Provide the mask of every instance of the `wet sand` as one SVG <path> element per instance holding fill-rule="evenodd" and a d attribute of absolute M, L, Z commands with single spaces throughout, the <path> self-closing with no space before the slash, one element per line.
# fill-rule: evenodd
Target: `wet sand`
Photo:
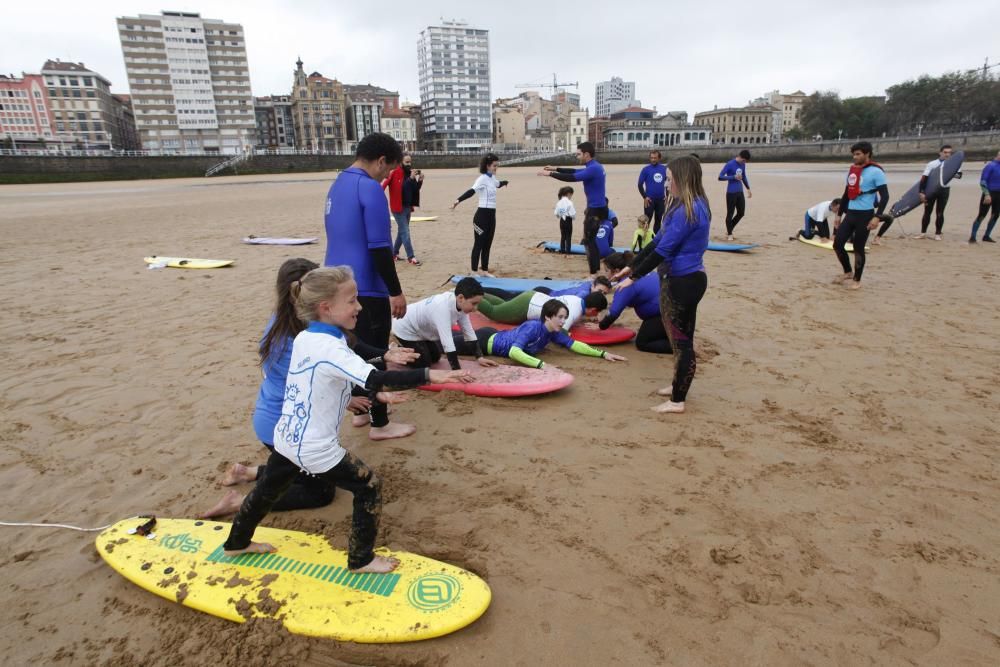
<path fill-rule="evenodd" d="M 91 533 L 3 526 L 1 648 L 6 664 L 105 664 L 654 665 L 988 665 L 1000 655 L 1000 543 L 996 420 L 1000 379 L 1000 247 L 965 243 L 978 200 L 978 162 L 953 187 L 943 242 L 897 239 L 901 227 L 915 234 L 920 212 L 904 217 L 869 257 L 862 291 L 849 292 L 829 284 L 840 268 L 832 252 L 789 241 L 808 206 L 840 194 L 846 165 L 750 165 L 754 193 L 737 239 L 764 244 L 751 254 L 707 253 L 709 289 L 698 316 L 699 367 L 685 416 L 658 416 L 648 410 L 671 373 L 671 360 L 619 346 L 630 362 L 616 365 L 550 349 L 544 358 L 576 375 L 576 383 L 556 394 L 519 401 L 426 393 L 398 409 L 398 418 L 419 425 L 414 437 L 378 445 L 348 427 L 344 442 L 383 476 L 386 498 L 380 543 L 455 563 L 483 575 L 495 592 L 492 607 L 476 624 L 445 638 L 409 645 L 363 646 L 291 636 L 269 620 L 239 626 L 160 599 L 119 577 L 96 554 Z M 218 478 L 231 461 L 264 461 L 249 422 L 259 380 L 254 348 L 270 311 L 275 270 L 289 256 L 324 257 L 322 209 L 331 174 L 0 187 L 0 278 L 3 282 L 0 483 L 7 503 L 0 520 L 102 525 L 139 512 L 191 517 L 221 496 Z M 529 168 L 501 169 L 512 185 L 501 191 L 493 268 L 499 275 L 580 277 L 585 260 L 539 253 L 538 241 L 559 239 L 553 209 L 559 184 Z M 441 218 L 411 226 L 421 267 L 398 266 L 410 300 L 440 291 L 450 274 L 467 271 L 474 200 L 448 209 L 477 173 L 427 170 L 421 213 Z M 351 499 L 343 492 L 328 509 L 269 515 L 267 526 L 328 531 L 345 546 Z M 641 204 L 634 186 L 639 165 L 608 168 L 611 205 L 619 214 L 618 245 L 629 242 Z M 151 254 L 236 259 L 235 267 L 215 271 L 147 270 L 141 257 Z M 245 246 L 239 239 L 247 235 L 321 236 L 321 243 L 303 248 Z M 723 232 L 724 185 L 713 180 L 721 165 L 707 164 L 715 239 Z M 890 190 L 897 197 L 919 176 L 920 165 L 889 165 Z"/>

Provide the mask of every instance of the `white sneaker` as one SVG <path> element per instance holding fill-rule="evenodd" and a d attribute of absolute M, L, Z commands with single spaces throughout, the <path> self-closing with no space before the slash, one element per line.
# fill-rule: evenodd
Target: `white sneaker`
<path fill-rule="evenodd" d="M 734 241 L 735 239 L 736 238 L 732 235 L 728 235 L 730 236 L 727 236 L 727 241 Z"/>

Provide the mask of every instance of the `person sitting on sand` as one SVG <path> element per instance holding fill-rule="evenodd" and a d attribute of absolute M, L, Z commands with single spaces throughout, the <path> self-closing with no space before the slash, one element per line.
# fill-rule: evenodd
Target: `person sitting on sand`
<path fill-rule="evenodd" d="M 598 357 L 611 361 L 628 361 L 625 357 L 592 347 L 582 342 L 574 340 L 564 331 L 569 310 L 564 302 L 553 298 L 545 302 L 541 308 L 540 317 L 523 323 L 514 329 L 499 332 L 493 327 L 482 327 L 476 330 L 478 342 L 484 354 L 509 358 L 523 365 L 534 368 L 543 368 L 545 364 L 534 356 L 543 350 L 550 342 L 554 342 L 574 352 L 585 356 Z"/>
<path fill-rule="evenodd" d="M 273 450 L 274 427 L 280 417 L 294 337 L 307 326 L 296 315 L 291 290 L 309 271 L 318 268 L 317 264 L 305 258 L 294 258 L 285 261 L 279 269 L 276 284 L 276 306 L 258 348 L 259 362 L 263 376 L 253 414 L 253 427 L 258 438 L 268 449 Z M 276 511 L 288 511 L 326 506 L 333 501 L 334 488 L 320 482 L 313 476 L 303 473 L 298 475 L 287 492 L 272 508 Z M 412 349 L 398 348 L 381 351 L 355 339 L 353 348 L 371 362 L 378 363 L 379 359 L 406 365 L 418 356 Z M 234 463 L 223 477 L 222 484 L 228 486 L 255 481 L 263 476 L 265 465 L 251 466 Z M 209 510 L 201 514 L 199 518 L 213 518 L 234 513 L 243 501 L 244 495 L 232 489 Z M 370 398 L 363 395 L 352 397 L 348 405 L 350 411 L 362 413 L 355 416 L 354 426 L 363 426 L 369 423 L 367 413 L 371 406 Z M 395 437 L 400 424 L 391 424 L 380 429 L 372 428 L 369 435 L 373 440 L 380 440 Z M 382 392 L 378 399 L 385 403 L 398 403 L 404 400 L 403 394 Z"/>
<path fill-rule="evenodd" d="M 513 299 L 506 300 L 486 294 L 477 309 L 492 321 L 507 324 L 519 324 L 526 321 L 538 319 L 541 315 L 544 304 L 551 299 L 555 299 L 563 303 L 567 308 L 568 316 L 565 320 L 565 328 L 568 330 L 584 316 L 593 317 L 607 308 L 608 303 L 602 286 L 583 298 L 573 295 L 566 295 L 555 297 L 531 290 L 522 293 Z"/>
<path fill-rule="evenodd" d="M 382 371 L 369 364 L 348 347 L 345 333 L 355 327 L 361 308 L 352 270 L 346 265 L 312 270 L 290 289 L 298 318 L 310 324 L 294 338 L 281 415 L 274 429 L 274 450 L 266 463 L 268 473 L 259 480 L 238 511 L 223 549 L 228 557 L 244 553 L 270 553 L 276 551 L 274 545 L 252 542 L 254 530 L 302 471 L 316 477 L 329 487 L 345 488 L 354 495 L 352 526 L 349 539 L 348 568 L 354 572 L 388 573 L 398 566 L 399 560 L 375 555 L 374 546 L 381 509 L 381 482 L 364 462 L 341 446 L 338 432 L 353 386 L 359 386 L 375 397 L 384 384 L 400 387 L 413 387 L 428 383 L 468 382 L 472 377 L 466 372 L 423 369 Z"/>
<path fill-rule="evenodd" d="M 484 295 L 483 288 L 475 278 L 465 277 L 457 283 L 454 290 L 435 295 L 409 305 L 404 318 L 392 320 L 392 333 L 403 347 L 412 349 L 420 355 L 410 366 L 416 368 L 428 367 L 438 362 L 444 352 L 453 370 L 461 370 L 459 354 L 473 354 L 483 367 L 497 366 L 497 362 L 484 357 L 478 345 L 475 331 L 469 319 L 469 314 L 476 310 Z M 457 324 L 462 334 L 461 344 L 457 345 L 451 329 Z"/>

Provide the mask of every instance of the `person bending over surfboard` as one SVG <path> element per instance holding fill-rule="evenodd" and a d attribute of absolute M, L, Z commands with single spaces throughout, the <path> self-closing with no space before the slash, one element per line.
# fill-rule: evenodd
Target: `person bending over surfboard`
<path fill-rule="evenodd" d="M 823 242 L 830 242 L 831 230 L 831 223 L 834 223 L 839 216 L 841 208 L 841 201 L 838 197 L 834 199 L 821 202 L 813 206 L 805 212 L 803 228 L 799 229 L 796 235 L 788 239 L 793 240 L 799 237 L 809 240 L 818 235 Z"/>
<path fill-rule="evenodd" d="M 429 367 L 439 361 L 443 352 L 447 357 L 452 370 L 461 370 L 459 354 L 470 354 L 476 357 L 480 365 L 485 367 L 496 366 L 497 362 L 484 357 L 478 345 L 475 331 L 469 319 L 469 313 L 474 312 L 483 298 L 484 292 L 479 282 L 471 277 L 465 277 L 457 283 L 454 290 L 432 296 L 409 306 L 403 318 L 393 320 L 392 331 L 397 340 L 403 347 L 412 349 L 419 354 L 418 359 L 410 365 L 415 368 Z M 463 344 L 457 345 L 451 329 L 456 324 L 460 327 Z"/>
<path fill-rule="evenodd" d="M 696 359 L 693 345 L 697 308 L 707 289 L 707 279 L 703 259 L 709 243 L 711 212 L 703 186 L 701 164 L 696 158 L 680 157 L 668 163 L 671 204 L 665 214 L 664 224 L 655 241 L 635 257 L 630 266 L 620 271 L 614 278 L 625 278 L 616 288 L 621 292 L 656 268 L 662 279 L 660 287 L 660 310 L 673 353 L 674 363 L 673 383 L 669 386 L 659 389 L 657 393 L 669 397 L 667 401 L 651 409 L 660 413 L 684 413 L 686 397 L 696 372 Z"/>
<path fill-rule="evenodd" d="M 298 318 L 310 324 L 294 338 L 281 414 L 274 430 L 274 449 L 266 464 L 267 473 L 259 481 L 240 507 L 223 548 L 228 556 L 244 553 L 268 553 L 276 551 L 274 545 L 252 542 L 254 530 L 292 484 L 301 470 L 316 477 L 329 487 L 340 487 L 354 494 L 352 525 L 348 553 L 348 568 L 355 572 L 390 572 L 398 566 L 398 560 L 375 555 L 373 550 L 381 511 L 381 482 L 364 462 L 341 446 L 338 431 L 354 386 L 362 387 L 374 397 L 384 384 L 400 387 L 411 387 L 429 383 L 467 382 L 471 380 L 469 372 L 422 369 L 395 371 L 382 371 L 369 364 L 348 347 L 345 333 L 355 327 L 362 308 L 350 266 L 336 266 L 311 270 L 291 290 Z"/>
<path fill-rule="evenodd" d="M 553 298 L 545 302 L 541 309 L 540 317 L 523 323 L 516 328 L 506 331 L 498 331 L 491 327 L 482 327 L 476 330 L 477 337 L 480 347 L 484 354 L 509 358 L 523 365 L 535 368 L 543 368 L 545 364 L 534 356 L 543 350 L 550 342 L 554 342 L 578 354 L 605 359 L 609 361 L 627 361 L 626 357 L 592 347 L 582 342 L 573 340 L 564 331 L 569 310 L 564 302 Z"/>
<path fill-rule="evenodd" d="M 507 324 L 519 324 L 526 321 L 538 319 L 541 315 L 544 304 L 551 299 L 557 299 L 567 307 L 568 316 L 565 320 L 565 329 L 569 329 L 585 316 L 593 317 L 607 308 L 608 304 L 604 291 L 607 287 L 597 284 L 595 279 L 595 290 L 582 298 L 571 294 L 556 296 L 534 291 L 525 291 L 513 299 L 507 301 L 489 294 L 484 296 L 478 307 L 479 312 L 495 322 Z"/>
<path fill-rule="evenodd" d="M 642 323 L 635 337 L 635 346 L 640 351 L 662 354 L 672 354 L 672 348 L 664 326 L 660 311 L 660 279 L 658 274 L 650 273 L 617 292 L 607 314 L 599 323 L 599 328 L 604 331 L 614 324 L 627 307 L 632 307 Z"/>
<path fill-rule="evenodd" d="M 973 223 L 969 243 L 976 243 L 978 230 L 982 221 L 991 209 L 991 215 L 983 238 L 984 242 L 994 243 L 991 235 L 1000 215 L 1000 152 L 999 150 L 994 159 L 987 163 L 982 172 L 980 181 L 981 197 L 977 216 Z"/>
<path fill-rule="evenodd" d="M 294 258 L 285 261 L 279 269 L 276 284 L 276 304 L 258 348 L 259 362 L 263 375 L 254 410 L 252 423 L 257 437 L 272 452 L 274 428 L 280 417 L 294 337 L 307 327 L 296 315 L 290 289 L 310 271 L 319 267 L 316 263 L 304 258 Z M 321 507 L 333 501 L 334 489 L 309 474 L 301 473 L 295 479 L 291 487 L 273 508 L 276 512 Z M 351 345 L 353 350 L 374 365 L 387 361 L 402 364 L 410 363 L 418 358 L 417 353 L 410 349 L 398 347 L 382 351 L 355 339 Z M 263 476 L 266 465 L 250 466 L 235 462 L 222 478 L 222 486 L 228 486 L 255 481 Z M 209 510 L 201 514 L 198 518 L 211 518 L 231 514 L 237 511 L 245 496 L 237 491 L 231 490 Z M 355 412 L 354 426 L 363 426 L 369 423 L 368 412 L 372 404 L 366 393 L 356 392 L 347 406 L 350 411 Z M 379 392 L 377 399 L 384 403 L 398 403 L 405 401 L 405 394 L 394 392 Z M 368 436 L 376 440 L 387 439 L 384 430 L 372 428 Z"/>
<path fill-rule="evenodd" d="M 889 196 L 886 177 L 883 168 L 871 160 L 872 144 L 862 140 L 851 147 L 853 164 L 850 168 L 841 202 L 846 202 L 846 214 L 835 221 L 835 238 L 833 247 L 844 271 L 834 279 L 835 284 L 850 283 L 848 288 L 857 289 L 861 287 L 861 280 L 866 261 L 865 248 L 870 232 L 878 227 L 879 221 L 883 219 Z M 855 264 L 853 272 L 849 255 L 845 248 L 847 241 L 852 242 L 855 258 Z"/>

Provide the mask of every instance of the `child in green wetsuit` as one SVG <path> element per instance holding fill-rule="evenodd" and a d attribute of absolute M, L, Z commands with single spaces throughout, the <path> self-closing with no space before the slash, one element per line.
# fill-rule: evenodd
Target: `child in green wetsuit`
<path fill-rule="evenodd" d="M 564 328 L 568 330 L 584 315 L 594 315 L 606 309 L 608 305 L 606 297 L 602 291 L 592 291 L 583 298 L 569 294 L 554 297 L 541 292 L 527 291 L 509 300 L 490 294 L 485 294 L 477 309 L 491 320 L 506 324 L 519 324 L 526 321 L 538 319 L 542 314 L 542 309 L 546 302 L 555 299 L 563 304 L 568 313 Z"/>

